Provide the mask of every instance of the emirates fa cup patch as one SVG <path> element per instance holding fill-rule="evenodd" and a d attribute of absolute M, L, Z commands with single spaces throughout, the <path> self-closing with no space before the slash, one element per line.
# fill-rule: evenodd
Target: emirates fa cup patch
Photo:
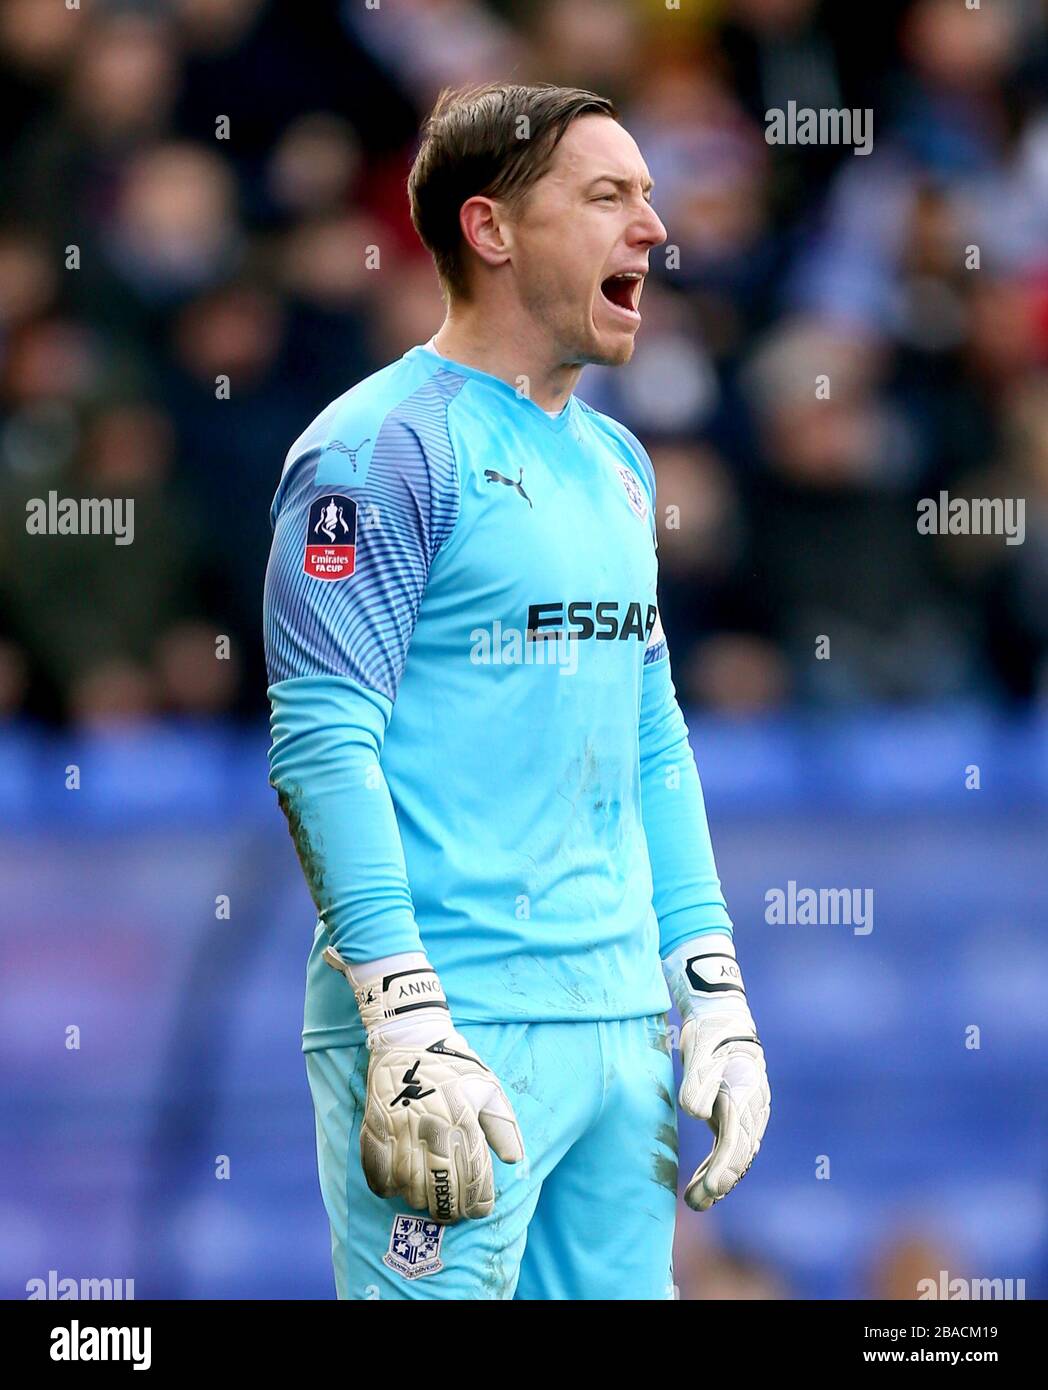
<path fill-rule="evenodd" d="M 421 1217 L 398 1214 L 394 1219 L 388 1250 L 382 1259 L 386 1265 L 406 1279 L 413 1279 L 438 1272 L 444 1267 L 439 1255 L 445 1227 L 437 1222 Z"/>
<path fill-rule="evenodd" d="M 343 579 L 352 575 L 355 567 L 357 520 L 357 504 L 349 497 L 339 494 L 329 494 L 316 499 L 310 508 L 303 566 L 305 574 L 326 581 Z"/>
<path fill-rule="evenodd" d="M 619 465 L 617 470 L 625 490 L 629 504 L 637 516 L 643 520 L 647 518 L 648 510 L 646 498 L 642 487 L 634 471 L 626 465 Z"/>

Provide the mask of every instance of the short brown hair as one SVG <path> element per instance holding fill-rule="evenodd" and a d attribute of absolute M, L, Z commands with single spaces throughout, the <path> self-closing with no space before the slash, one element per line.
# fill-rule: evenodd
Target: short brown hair
<path fill-rule="evenodd" d="M 518 205 L 530 187 L 548 170 L 556 147 L 571 123 L 583 114 L 600 114 L 619 119 L 612 101 L 587 90 L 550 85 L 489 84 L 458 90 L 444 89 L 423 126 L 422 141 L 407 181 L 412 221 L 424 245 L 431 252 L 445 294 L 465 297 L 468 289 L 459 214 L 463 203 L 471 197 L 481 195 Z"/>

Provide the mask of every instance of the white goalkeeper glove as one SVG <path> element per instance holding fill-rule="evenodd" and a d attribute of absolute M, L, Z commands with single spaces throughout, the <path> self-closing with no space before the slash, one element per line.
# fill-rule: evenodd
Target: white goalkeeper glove
<path fill-rule="evenodd" d="M 679 1093 L 680 1108 L 690 1116 L 707 1121 L 715 1137 L 711 1151 L 692 1176 L 684 1195 L 687 1205 L 704 1212 L 728 1193 L 748 1170 L 758 1151 L 769 1118 L 771 1099 L 763 1051 L 747 1001 L 731 938 L 720 933 L 699 937 L 674 951 L 663 963 L 665 976 L 682 1018 L 681 1046 L 684 1078 Z"/>
<path fill-rule="evenodd" d="M 524 1158 L 523 1140 L 513 1109 L 497 1078 L 455 1030 L 440 981 L 423 953 L 410 953 L 365 965 L 350 965 L 330 946 L 321 953 L 326 962 L 343 973 L 354 990 L 370 1053 L 365 1111 L 360 1140 L 362 1166 L 369 1188 L 381 1198 L 402 1198 L 412 1207 L 445 1224 L 489 1215 L 494 1206 L 494 1176 L 489 1144 L 504 1163 L 516 1163 Z"/>

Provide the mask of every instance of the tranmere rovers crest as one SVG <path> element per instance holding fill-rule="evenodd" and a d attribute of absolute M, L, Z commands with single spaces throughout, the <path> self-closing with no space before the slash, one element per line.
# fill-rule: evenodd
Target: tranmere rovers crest
<path fill-rule="evenodd" d="M 439 1257 L 440 1247 L 445 1228 L 440 1224 L 422 1217 L 398 1215 L 394 1219 L 388 1250 L 382 1261 L 390 1268 L 405 1278 L 412 1279 L 439 1272 L 444 1266 Z"/>

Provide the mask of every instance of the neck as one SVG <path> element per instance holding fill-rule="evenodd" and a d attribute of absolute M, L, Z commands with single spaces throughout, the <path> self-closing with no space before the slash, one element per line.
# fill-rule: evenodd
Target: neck
<path fill-rule="evenodd" d="M 581 374 L 582 364 L 557 362 L 549 341 L 530 318 L 519 318 L 508 330 L 506 318 L 472 303 L 449 306 L 444 323 L 434 337 L 434 344 L 440 354 L 460 363 L 494 376 L 525 394 L 544 411 L 559 411 L 565 405 Z"/>

